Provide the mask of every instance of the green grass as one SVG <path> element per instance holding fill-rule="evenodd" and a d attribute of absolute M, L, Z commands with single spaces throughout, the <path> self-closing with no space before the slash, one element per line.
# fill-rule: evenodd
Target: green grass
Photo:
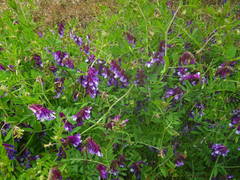
<path fill-rule="evenodd" d="M 8 8 L 1 11 L 0 26 L 0 45 L 3 49 L 0 53 L 0 63 L 7 69 L 0 71 L 0 168 L 0 179 L 51 179 L 53 166 L 58 168 L 64 179 L 98 179 L 99 173 L 95 166 L 99 164 L 105 165 L 109 172 L 119 155 L 124 155 L 126 159 L 124 168 L 116 167 L 119 171 L 118 179 L 212 179 L 226 179 L 227 175 L 232 174 L 236 180 L 240 178 L 238 156 L 238 149 L 239 136 L 235 133 L 236 129 L 229 128 L 233 110 L 239 108 L 239 97 L 240 77 L 239 64 L 240 56 L 239 3 L 229 0 L 225 3 L 213 3 L 197 0 L 179 1 L 172 1 L 172 6 L 168 8 L 166 0 L 116 0 L 116 12 L 103 5 L 99 6 L 100 12 L 97 17 L 90 20 L 85 28 L 78 29 L 80 22 L 76 17 L 65 21 L 65 30 L 63 38 L 59 38 L 57 31 L 57 24 L 53 27 L 46 26 L 43 21 L 34 21 L 32 12 L 37 9 L 35 1 L 22 1 L 8 0 L 7 4 Z M 129 86 L 124 88 L 107 85 L 107 80 L 100 76 L 99 93 L 96 98 L 91 98 L 84 87 L 78 81 L 80 76 L 86 75 L 89 67 L 100 68 L 96 61 L 90 64 L 85 62 L 87 56 L 69 37 L 70 30 L 82 38 L 84 42 L 88 41 L 86 36 L 90 34 L 90 53 L 95 55 L 97 59 L 106 60 L 106 66 L 110 66 L 112 60 L 121 59 L 121 67 L 129 78 Z M 189 81 L 180 81 L 175 72 L 179 66 L 179 59 L 185 51 L 191 52 L 197 63 L 184 65 L 193 73 L 200 72 L 202 78 L 207 79 L 202 83 L 198 82 L 195 86 Z M 63 112 L 69 122 L 75 123 L 71 117 L 87 105 L 92 107 L 91 118 L 84 121 L 84 125 L 76 127 L 71 132 L 67 132 L 63 129 L 64 124 L 58 114 Z M 51 121 L 39 122 L 28 107 L 32 104 L 40 104 L 56 112 L 56 119 Z M 57 65 L 52 55 L 46 48 L 53 52 L 61 50 L 68 53 L 74 62 L 75 68 L 71 69 Z M 145 64 L 152 59 L 153 53 L 158 51 L 160 41 L 164 41 L 173 47 L 165 46 L 164 55 L 164 63 L 147 68 Z M 229 67 L 232 73 L 225 78 L 221 78 L 215 74 L 222 63 L 231 61 L 239 62 L 233 67 Z M 89 137 L 93 138 L 100 147 L 103 157 L 88 154 L 86 145 Z M 211 156 L 213 144 L 224 144 L 230 151 L 227 156 L 214 158 Z M 70 144 L 64 144 L 62 139 L 77 133 L 81 135 L 82 142 L 80 151 Z M 118 124 L 111 130 L 105 128 L 115 115 L 121 115 L 121 120 L 130 119 L 125 127 Z M 179 87 L 183 90 L 183 96 L 176 102 L 173 97 L 165 98 L 167 89 Z M 19 159 L 23 154 L 27 149 L 34 155 L 39 155 L 40 159 L 31 161 L 31 168 L 25 167 L 29 159 L 25 159 L 23 165 Z M 63 93 L 59 99 L 54 98 L 57 85 L 55 81 L 56 77 L 65 77 Z M 10 160 L 2 143 L 13 144 L 16 148 L 15 160 Z M 135 85 L 137 70 L 143 70 L 145 75 L 143 86 Z M 43 68 L 36 67 L 33 58 L 34 54 L 40 55 L 43 63 Z M 139 166 L 139 172 L 131 173 L 132 164 L 141 161 L 145 162 Z M 59 160 L 56 154 L 61 146 L 66 153 L 66 158 Z M 137 41 L 134 45 L 128 43 L 126 33 L 133 35 Z M 196 108 L 196 104 L 204 104 L 203 116 L 200 116 L 201 110 Z M 37 33 L 43 26 L 47 27 L 43 32 L 43 38 L 39 37 Z M 54 64 L 59 70 L 54 74 L 48 68 Z M 176 167 L 175 162 L 180 159 L 184 161 L 184 166 Z M 73 95 L 76 91 L 79 95 L 79 100 L 73 101 Z M 11 125 L 4 135 L 6 123 Z M 194 119 L 188 116 L 191 112 L 195 113 Z M 8 65 L 14 65 L 14 70 L 8 69 Z M 116 177 L 109 174 L 109 179 Z"/>

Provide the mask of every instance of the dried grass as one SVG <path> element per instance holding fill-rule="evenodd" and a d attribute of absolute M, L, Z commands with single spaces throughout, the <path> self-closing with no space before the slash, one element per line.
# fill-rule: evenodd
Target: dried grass
<path fill-rule="evenodd" d="M 116 7 L 116 5 L 115 0 L 36 0 L 37 9 L 33 11 L 33 15 L 34 21 L 38 22 L 42 22 L 47 25 L 55 25 L 60 22 L 65 22 L 70 20 L 71 19 L 75 18 L 79 20 L 80 24 L 80 26 L 84 26 L 90 21 L 96 17 L 97 15 L 101 13 L 101 6 L 105 6 L 109 8 L 113 11 L 115 11 Z"/>

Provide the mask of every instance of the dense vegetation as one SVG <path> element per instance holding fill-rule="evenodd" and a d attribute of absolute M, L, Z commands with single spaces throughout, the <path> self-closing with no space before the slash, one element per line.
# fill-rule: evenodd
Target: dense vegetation
<path fill-rule="evenodd" d="M 212 3 L 198 0 L 179 1 L 163 0 L 119 0 L 109 6 L 96 1 L 97 13 L 82 25 L 80 19 L 71 17 L 66 19 L 52 18 L 57 21 L 53 26 L 38 18 L 34 18 L 35 14 L 41 15 L 37 1 L 27 1 L 7 0 L 1 11 L 0 27 L 0 179 L 47 179 L 51 180 L 66 179 L 144 179 L 188 179 L 197 180 L 240 179 L 239 165 L 240 103 L 240 22 L 240 4 L 230 0 Z"/>

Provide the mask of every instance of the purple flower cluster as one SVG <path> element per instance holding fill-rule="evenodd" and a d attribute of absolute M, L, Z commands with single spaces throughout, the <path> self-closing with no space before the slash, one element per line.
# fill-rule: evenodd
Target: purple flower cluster
<path fill-rule="evenodd" d="M 108 178 L 108 174 L 107 167 L 101 164 L 98 164 L 96 168 L 99 172 L 101 179 L 107 179 Z"/>
<path fill-rule="evenodd" d="M 79 126 L 83 125 L 83 121 L 89 119 L 90 119 L 91 116 L 90 116 L 92 108 L 93 107 L 86 107 L 82 109 L 81 109 L 78 113 L 72 116 L 73 120 L 76 121 L 78 126 Z"/>
<path fill-rule="evenodd" d="M 134 163 L 130 166 L 130 172 L 134 173 L 134 175 L 135 175 L 137 179 L 141 179 L 141 171 L 142 165 L 145 163 L 143 161 L 139 161 Z"/>
<path fill-rule="evenodd" d="M 184 161 L 186 158 L 186 156 L 185 155 L 181 153 L 177 153 L 177 156 L 175 161 L 175 165 L 176 167 L 180 167 L 184 165 Z"/>
<path fill-rule="evenodd" d="M 53 180 L 62 180 L 62 176 L 60 170 L 56 167 L 55 167 L 51 169 L 50 179 Z"/>
<path fill-rule="evenodd" d="M 85 61 L 85 62 L 89 63 L 93 63 L 94 62 L 96 58 L 94 54 L 90 54 Z"/>
<path fill-rule="evenodd" d="M 0 128 L 2 136 L 6 136 L 8 131 L 9 131 L 11 126 L 10 125 L 10 124 L 3 121 L 4 122 L 0 122 L 1 128 Z"/>
<path fill-rule="evenodd" d="M 83 45 L 82 46 L 80 49 L 82 51 L 87 55 L 89 55 L 90 51 L 90 46 L 87 44 Z"/>
<path fill-rule="evenodd" d="M 92 138 L 88 138 L 87 141 L 87 146 L 86 144 L 87 150 L 90 154 L 94 154 L 100 157 L 101 157 L 104 155 L 101 153 L 100 146 L 97 144 L 96 143 Z"/>
<path fill-rule="evenodd" d="M 183 96 L 184 92 L 180 87 L 175 87 L 177 88 L 171 88 L 167 89 L 167 90 L 164 97 L 166 98 L 173 97 L 174 100 L 178 100 Z"/>
<path fill-rule="evenodd" d="M 55 113 L 55 112 L 50 110 L 46 108 L 41 105 L 37 104 L 32 104 L 31 106 L 30 104 L 28 108 L 35 114 L 36 118 L 42 122 L 46 120 L 52 120 L 56 118 Z"/>
<path fill-rule="evenodd" d="M 6 69 L 0 62 L 0 70 L 6 70 Z"/>
<path fill-rule="evenodd" d="M 159 48 L 157 52 L 153 53 L 153 56 L 151 60 L 146 63 L 146 65 L 148 68 L 152 66 L 157 63 L 158 64 L 163 64 L 165 63 L 164 60 L 166 44 L 165 41 L 161 41 L 159 45 Z M 168 48 L 172 47 L 171 45 L 167 45 Z"/>
<path fill-rule="evenodd" d="M 88 70 L 88 74 L 85 76 L 81 76 L 80 81 L 82 85 L 86 90 L 86 92 L 91 96 L 89 97 L 95 98 L 98 92 L 98 87 L 99 81 L 98 74 L 98 70 L 93 67 L 90 67 Z"/>
<path fill-rule="evenodd" d="M 6 151 L 9 159 L 12 160 L 15 158 L 15 155 L 17 151 L 16 151 L 14 146 L 10 144 L 6 144 L 4 143 L 2 144 Z"/>
<path fill-rule="evenodd" d="M 124 70 L 122 69 L 117 61 L 113 60 L 114 61 L 111 61 L 109 70 L 111 71 L 111 73 L 110 72 L 108 72 L 109 80 L 109 82 L 114 81 L 118 79 L 120 79 L 118 80 L 122 83 L 123 87 L 129 86 L 128 85 L 128 79 L 126 74 Z M 112 76 L 111 74 L 112 73 L 114 75 Z M 120 60 L 119 61 L 120 63 Z"/>
<path fill-rule="evenodd" d="M 77 147 L 81 144 L 82 140 L 81 139 L 81 135 L 80 134 L 76 134 L 72 136 L 68 136 L 67 138 L 63 139 L 62 140 L 65 145 L 67 145 L 71 144 L 75 147 Z"/>
<path fill-rule="evenodd" d="M 226 156 L 227 155 L 229 151 L 226 146 L 225 146 L 221 144 L 213 144 L 211 148 L 212 149 L 212 153 L 210 154 L 214 157 L 219 156 Z"/>
<path fill-rule="evenodd" d="M 13 72 L 17 71 L 15 69 L 15 66 L 10 64 L 10 65 L 7 66 L 9 71 Z"/>
<path fill-rule="evenodd" d="M 22 154 L 16 157 L 16 158 L 20 164 L 21 166 L 25 166 L 27 169 L 30 168 L 31 168 L 31 161 L 34 161 L 40 158 L 40 157 L 39 155 L 35 155 L 35 156 L 31 154 L 31 152 L 27 149 L 25 149 L 22 153 Z"/>
<path fill-rule="evenodd" d="M 237 109 L 233 111 L 231 119 L 231 123 L 229 123 L 229 126 L 233 128 L 238 128 L 236 130 L 236 134 L 240 134 L 240 109 Z"/>
<path fill-rule="evenodd" d="M 67 120 L 67 119 L 64 113 L 62 112 L 60 112 L 59 115 L 62 120 L 64 124 L 64 129 L 67 131 L 72 131 L 72 130 L 74 127 L 74 125 L 68 121 Z"/>
<path fill-rule="evenodd" d="M 111 174 L 114 176 L 117 176 L 119 173 L 119 169 L 118 171 L 119 166 L 121 168 L 125 167 L 125 162 L 126 160 L 124 155 L 120 155 L 119 154 L 118 159 L 114 160 L 112 160 L 109 172 Z"/>
<path fill-rule="evenodd" d="M 58 155 L 58 160 L 63 159 L 61 158 L 66 158 L 66 153 L 63 148 L 62 145 L 58 150 L 57 157 Z"/>
<path fill-rule="evenodd" d="M 59 23 L 58 26 L 58 31 L 60 38 L 63 38 L 64 34 L 64 26 L 66 26 L 62 23 Z"/>
<path fill-rule="evenodd" d="M 127 41 L 128 39 L 128 43 L 134 46 L 136 43 L 136 38 L 131 34 L 127 32 L 125 33 L 126 37 Z"/>
<path fill-rule="evenodd" d="M 218 76 L 222 77 L 220 78 L 225 78 L 229 75 L 233 73 L 234 69 L 233 69 L 234 67 L 237 63 L 237 61 L 229 61 L 231 62 L 226 62 L 220 65 L 217 70 L 215 75 Z"/>
<path fill-rule="evenodd" d="M 37 33 L 40 38 L 44 37 L 43 36 L 43 32 L 39 31 Z"/>
<path fill-rule="evenodd" d="M 99 171 L 100 176 L 102 179 L 106 179 L 108 178 L 108 174 L 112 174 L 111 175 L 116 177 L 117 175 L 118 177 L 119 172 L 118 167 L 123 168 L 125 165 L 124 160 L 125 162 L 125 157 L 124 155 L 120 155 L 117 160 L 113 160 L 111 163 L 110 169 L 108 171 L 107 167 L 102 164 L 98 164 L 97 166 L 97 170 Z"/>
<path fill-rule="evenodd" d="M 180 56 L 179 63 L 180 65 L 184 65 L 195 64 L 196 62 L 196 60 L 191 52 L 184 52 L 181 57 Z"/>
<path fill-rule="evenodd" d="M 70 59 L 68 54 L 65 52 L 59 51 L 57 51 L 53 53 L 53 56 L 58 65 L 65 67 L 67 67 L 71 69 L 74 69 L 74 64 L 73 60 Z"/>
<path fill-rule="evenodd" d="M 179 66 L 180 67 L 176 68 L 176 73 L 179 77 L 179 80 L 182 82 L 186 80 L 188 80 L 191 84 L 195 86 L 201 79 L 202 81 L 203 82 L 204 82 L 204 78 L 202 78 L 200 72 L 192 72 L 188 69 L 190 68 L 181 67 L 184 66 L 194 64 L 196 63 L 196 60 L 192 54 L 193 53 L 188 52 L 184 52 L 182 56 L 179 59 Z"/>
<path fill-rule="evenodd" d="M 55 98 L 60 98 L 60 97 L 63 92 L 64 86 L 64 82 L 65 78 L 55 78 L 55 83 L 54 81 L 55 87 L 56 96 L 53 97 Z"/>
<path fill-rule="evenodd" d="M 38 67 L 43 67 L 42 60 L 41 61 L 41 56 L 40 56 L 36 54 L 34 54 L 33 59 L 35 61 L 35 65 Z"/>
<path fill-rule="evenodd" d="M 180 75 L 180 81 L 184 81 L 187 80 L 191 82 L 191 84 L 195 86 L 199 81 L 201 79 L 201 75 L 200 72 L 195 73 L 191 73 L 187 72 L 187 73 L 182 75 L 181 77 Z"/>
<path fill-rule="evenodd" d="M 195 116 L 199 116 L 202 117 L 204 114 L 203 109 L 204 111 L 205 107 L 204 104 L 199 103 L 194 106 L 194 110 L 191 111 L 189 116 L 192 118 L 197 117 Z"/>
<path fill-rule="evenodd" d="M 144 70 L 140 69 L 138 69 L 136 74 L 136 78 L 135 83 L 136 84 L 140 86 L 143 86 L 144 85 L 147 78 L 147 77 L 144 72 Z"/>
<path fill-rule="evenodd" d="M 50 67 L 49 65 L 49 70 L 54 73 L 58 70 L 56 66 L 52 65 Z"/>
<path fill-rule="evenodd" d="M 128 119 L 124 120 L 120 120 L 121 116 L 119 115 L 116 116 L 109 122 L 104 126 L 108 129 L 112 129 L 111 130 L 115 127 L 121 127 L 121 128 L 126 126 L 126 124 L 129 120 Z"/>
<path fill-rule="evenodd" d="M 83 42 L 82 38 L 77 36 L 78 35 L 73 34 L 72 30 L 71 32 L 70 30 L 70 37 L 78 46 L 82 46 Z"/>

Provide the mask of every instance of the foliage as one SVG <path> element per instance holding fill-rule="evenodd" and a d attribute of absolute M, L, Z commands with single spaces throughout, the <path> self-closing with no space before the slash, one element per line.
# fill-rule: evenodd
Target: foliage
<path fill-rule="evenodd" d="M 199 0 L 178 1 L 118 0 L 118 12 L 109 15 L 109 8 L 102 6 L 101 12 L 96 19 L 91 21 L 81 35 L 76 28 L 78 21 L 73 19 L 64 23 L 60 22 L 55 28 L 40 32 L 38 23 L 33 21 L 30 9 L 34 7 L 34 2 L 29 1 L 30 6 L 24 6 L 23 2 L 8 0 L 8 8 L 2 12 L 0 22 L 1 26 L 0 41 L 0 129 L 0 176 L 4 179 L 71 179 L 150 179 L 176 178 L 181 179 L 221 179 L 240 178 L 238 158 L 239 149 L 238 144 L 240 127 L 239 90 L 240 85 L 239 56 L 239 5 L 226 1 L 217 6 L 205 5 Z"/>

